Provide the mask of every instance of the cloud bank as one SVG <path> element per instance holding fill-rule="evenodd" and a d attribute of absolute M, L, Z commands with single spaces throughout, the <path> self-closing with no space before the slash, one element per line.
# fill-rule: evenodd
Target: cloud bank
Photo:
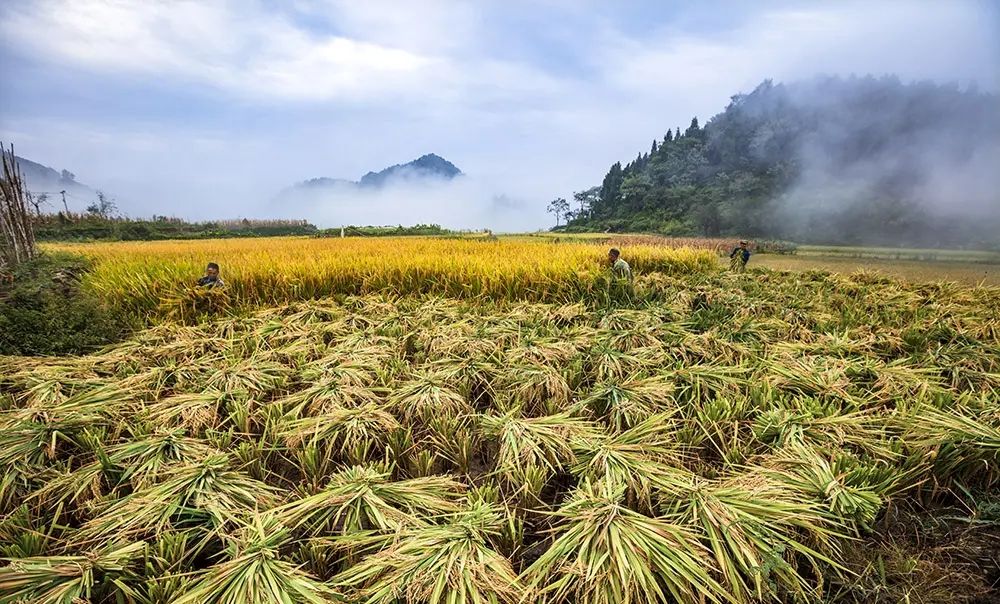
<path fill-rule="evenodd" d="M 298 190 L 280 195 L 275 203 L 283 206 L 290 203 L 322 228 L 332 228 L 350 225 L 393 225 L 438 224 L 454 229 L 477 230 L 488 228 L 498 232 L 522 232 L 537 229 L 546 219 L 544 207 L 523 194 L 496 194 L 501 185 L 473 177 L 463 176 L 453 180 L 431 179 L 417 181 L 394 178 L 379 188 L 360 188 L 349 185 L 327 187 L 317 190 Z M 274 215 L 278 208 L 272 210 L 264 210 L 262 215 Z"/>

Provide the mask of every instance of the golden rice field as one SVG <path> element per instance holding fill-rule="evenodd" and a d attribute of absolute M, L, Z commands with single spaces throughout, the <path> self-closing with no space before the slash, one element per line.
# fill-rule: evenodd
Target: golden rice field
<path fill-rule="evenodd" d="M 1000 600 L 1000 288 L 942 283 L 910 284 L 872 274 L 721 272 L 712 253 L 629 247 L 624 255 L 637 270 L 635 291 L 625 298 L 601 294 L 603 248 L 583 244 L 433 240 L 229 240 L 214 242 L 72 246 L 98 260 L 86 282 L 118 305 L 160 317 L 155 325 L 93 355 L 52 358 L 0 357 L 0 603 L 246 604 L 267 603 L 463 604 L 984 603 Z M 241 305 L 215 308 L 216 316 L 191 325 L 163 319 L 156 295 L 173 295 L 215 259 Z"/>
<path fill-rule="evenodd" d="M 326 238 L 260 238 L 219 240 L 50 244 L 45 249 L 83 254 L 97 262 L 86 283 L 109 304 L 134 316 L 167 316 L 190 302 L 189 291 L 210 260 L 221 264 L 229 304 L 239 307 L 259 307 L 340 294 L 394 293 L 399 295 L 430 294 L 467 298 L 546 300 L 577 300 L 607 292 L 607 249 L 593 244 L 528 241 L 485 241 L 432 238 Z M 713 269 L 717 261 L 708 251 L 639 244 L 628 248 L 627 260 L 636 272 L 682 274 Z"/>

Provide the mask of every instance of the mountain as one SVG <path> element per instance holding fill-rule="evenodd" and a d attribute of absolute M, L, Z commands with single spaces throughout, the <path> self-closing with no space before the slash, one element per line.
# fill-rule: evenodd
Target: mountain
<path fill-rule="evenodd" d="M 93 202 L 96 198 L 96 191 L 84 184 L 76 181 L 74 174 L 66 170 L 58 171 L 50 167 L 19 156 L 15 157 L 29 191 L 36 196 L 46 194 L 50 206 L 49 210 L 62 210 L 62 200 L 60 191 L 66 191 L 68 197 L 67 205 L 75 211 L 81 211 L 85 205 Z"/>
<path fill-rule="evenodd" d="M 904 84 L 895 77 L 825 77 L 784 84 L 765 81 L 748 94 L 735 94 L 726 108 L 701 127 L 695 117 L 688 128 L 669 130 L 629 162 L 613 164 L 600 185 L 575 194 L 568 216 L 570 230 L 650 231 L 680 235 L 743 236 L 835 244 L 988 247 L 1000 244 L 1000 101 L 996 96 L 970 88 L 922 82 Z"/>
<path fill-rule="evenodd" d="M 433 153 L 424 155 L 417 159 L 405 164 L 397 164 L 377 172 L 369 172 L 362 177 L 359 184 L 365 187 L 381 187 L 391 179 L 400 179 L 413 180 L 431 178 L 450 180 L 463 173 L 452 163 Z"/>
<path fill-rule="evenodd" d="M 444 158 L 432 153 L 424 155 L 419 158 L 404 164 L 393 165 L 378 172 L 369 172 L 362 176 L 359 182 L 339 178 L 321 177 L 311 179 L 297 183 L 290 189 L 284 191 L 282 195 L 298 191 L 312 191 L 330 189 L 347 189 L 353 187 L 359 187 L 369 189 L 377 189 L 385 186 L 390 183 L 403 182 L 416 182 L 440 180 L 450 180 L 463 174 L 456 166 Z"/>
<path fill-rule="evenodd" d="M 310 179 L 297 184 L 296 187 L 306 189 L 332 187 L 343 186 L 357 186 L 357 182 L 344 179 L 321 177 Z"/>

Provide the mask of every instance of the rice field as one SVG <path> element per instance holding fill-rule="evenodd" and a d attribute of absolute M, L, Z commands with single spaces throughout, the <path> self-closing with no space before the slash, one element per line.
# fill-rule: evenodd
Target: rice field
<path fill-rule="evenodd" d="M 623 253 L 637 273 L 634 293 L 624 299 L 600 294 L 603 247 L 569 244 L 435 240 L 296 240 L 240 241 L 74 246 L 99 262 L 86 281 L 120 306 L 149 314 L 151 327 L 94 355 L 54 358 L 0 357 L 0 604 L 22 602 L 473 604 L 989 602 L 997 600 L 1000 569 L 1000 288 L 942 283 L 911 284 L 871 274 L 720 272 L 713 253 L 635 247 Z M 220 261 L 234 300 L 207 321 L 170 320 L 153 298 L 195 279 L 207 259 Z"/>
<path fill-rule="evenodd" d="M 607 249 L 594 244 L 504 240 L 492 241 L 409 237 L 405 238 L 276 238 L 69 244 L 49 244 L 44 249 L 85 255 L 97 264 L 85 283 L 113 308 L 134 319 L 186 316 L 199 304 L 198 293 L 191 290 L 209 260 L 220 264 L 226 287 L 225 307 L 255 308 L 329 296 L 389 293 L 398 295 L 433 294 L 459 298 L 539 300 L 577 300 L 596 297 L 607 290 Z M 714 269 L 716 256 L 705 250 L 647 245 L 630 246 L 627 259 L 637 273 L 685 274 Z"/>

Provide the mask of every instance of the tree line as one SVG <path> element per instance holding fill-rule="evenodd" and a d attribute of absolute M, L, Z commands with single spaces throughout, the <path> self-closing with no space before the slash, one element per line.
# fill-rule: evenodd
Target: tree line
<path fill-rule="evenodd" d="M 118 240 L 127 241 L 179 239 L 199 239 L 241 237 L 257 237 L 303 235 L 315 235 L 318 231 L 317 227 L 305 220 L 267 219 L 240 219 L 199 222 L 190 222 L 176 217 L 156 216 L 149 218 L 132 218 L 96 211 L 77 213 L 60 211 L 54 214 L 37 214 L 31 217 L 35 235 L 38 240 L 55 241 Z"/>

